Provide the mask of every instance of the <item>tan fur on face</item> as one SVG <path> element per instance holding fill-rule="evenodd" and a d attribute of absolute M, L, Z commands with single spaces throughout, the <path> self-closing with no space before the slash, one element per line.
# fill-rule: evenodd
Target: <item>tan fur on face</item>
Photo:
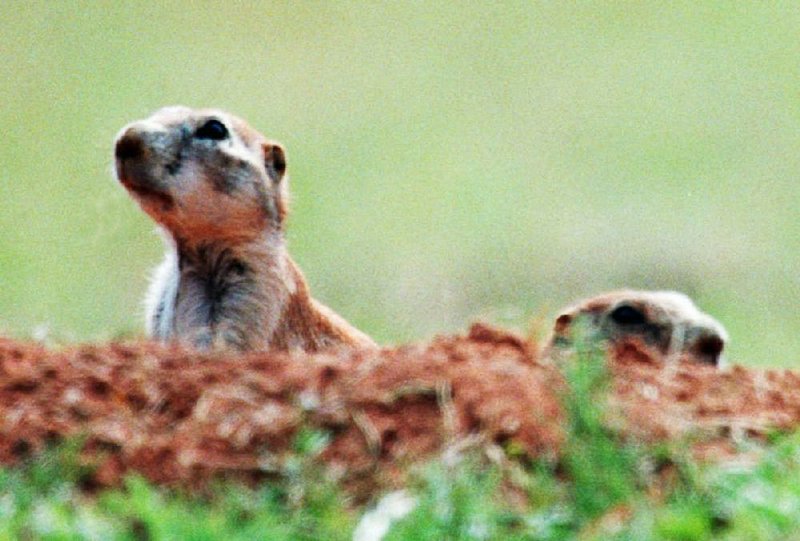
<path fill-rule="evenodd" d="M 371 340 L 340 317 L 311 298 L 307 284 L 286 250 L 284 231 L 288 195 L 285 152 L 278 143 L 270 141 L 233 115 L 214 109 L 193 110 L 185 107 L 166 107 L 146 119 L 131 123 L 118 134 L 115 151 L 118 180 L 165 232 L 168 246 L 167 256 L 157 272 L 148 296 L 147 334 L 161 341 L 177 340 L 201 348 L 231 347 L 242 350 L 271 348 L 315 350 L 339 346 L 375 346 Z"/>
<path fill-rule="evenodd" d="M 577 326 L 582 327 L 590 339 L 598 339 L 614 343 L 631 339 L 636 340 L 651 348 L 668 360 L 685 359 L 706 364 L 719 365 L 723 363 L 721 353 L 728 340 L 728 335 L 724 327 L 714 318 L 698 309 L 691 299 L 682 293 L 671 291 L 649 291 L 622 290 L 606 293 L 580 301 L 562 310 L 556 320 L 552 334 L 545 347 L 545 355 L 552 355 L 570 348 L 573 344 L 573 332 Z"/>
<path fill-rule="evenodd" d="M 280 146 L 264 137 L 241 120 L 223 111 L 208 109 L 195 111 L 182 107 L 166 107 L 144 120 L 132 123 L 119 132 L 118 141 L 133 137 L 141 140 L 146 155 L 135 166 L 117 159 L 117 175 L 148 215 L 173 234 L 189 241 L 193 239 L 219 239 L 240 240 L 261 232 L 267 220 L 272 220 L 278 228 L 282 224 L 286 214 L 287 177 L 276 183 L 270 178 L 265 161 L 266 153 L 276 148 L 283 152 Z M 210 119 L 219 120 L 229 129 L 229 137 L 222 141 L 196 140 L 191 134 Z M 175 203 L 169 208 L 162 199 L 140 195 L 134 189 L 138 184 L 160 192 Z"/>

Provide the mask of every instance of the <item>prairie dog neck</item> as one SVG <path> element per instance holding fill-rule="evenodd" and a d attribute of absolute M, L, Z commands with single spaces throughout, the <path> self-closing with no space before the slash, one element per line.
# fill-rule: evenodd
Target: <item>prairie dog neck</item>
<path fill-rule="evenodd" d="M 242 350 L 267 348 L 289 299 L 298 287 L 291 271 L 292 265 L 280 233 L 264 234 L 264 239 L 235 245 L 216 243 L 176 243 L 173 259 L 176 263 L 177 285 L 174 304 L 175 332 L 178 336 L 190 337 L 189 341 L 200 348 L 226 346 Z"/>

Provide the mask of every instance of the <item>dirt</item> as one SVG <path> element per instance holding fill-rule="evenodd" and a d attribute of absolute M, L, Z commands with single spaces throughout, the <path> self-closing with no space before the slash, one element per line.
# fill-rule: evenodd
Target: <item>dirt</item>
<path fill-rule="evenodd" d="M 98 466 L 90 483 L 99 486 L 116 485 L 127 472 L 137 471 L 155 483 L 199 488 L 218 476 L 257 481 L 279 471 L 302 426 L 330 433 L 330 444 L 319 457 L 329 470 L 354 487 L 395 485 L 403 480 L 405 466 L 458 445 L 499 444 L 525 458 L 557 458 L 565 435 L 560 396 L 565 387 L 559 367 L 537 359 L 536 345 L 507 332 L 478 324 L 465 336 L 439 337 L 428 343 L 379 350 L 308 355 L 266 352 L 243 355 L 206 354 L 148 343 L 117 343 L 50 350 L 36 344 L 0 339 L 0 463 L 12 464 L 68 436 L 85 437 L 84 454 Z M 763 371 L 735 367 L 726 371 L 685 363 L 666 365 L 658 356 L 633 342 L 610 351 L 612 384 L 607 422 L 624 436 L 654 441 L 694 436 L 698 455 L 735 458 L 739 439 L 761 437 L 775 429 L 787 430 L 800 425 L 800 375 L 787 371 Z"/>

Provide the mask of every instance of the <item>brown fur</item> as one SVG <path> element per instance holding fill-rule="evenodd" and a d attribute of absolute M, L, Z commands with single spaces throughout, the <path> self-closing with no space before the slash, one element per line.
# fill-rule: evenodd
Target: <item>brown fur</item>
<path fill-rule="evenodd" d="M 373 343 L 369 338 L 354 329 L 339 316 L 312 298 L 307 284 L 299 268 L 291 259 L 289 262 L 296 287 L 295 291 L 289 297 L 273 338 L 273 347 L 281 349 L 292 349 L 296 347 L 313 352 L 322 350 L 337 344 L 357 346 Z"/>
<path fill-rule="evenodd" d="M 599 339 L 605 341 L 612 347 L 631 340 L 641 344 L 667 359 L 686 360 L 717 366 L 724 364 L 722 352 L 728 339 L 727 333 L 723 326 L 711 316 L 699 310 L 685 294 L 671 291 L 645 291 L 621 290 L 602 294 L 582 301 L 563 309 L 555 322 L 552 334 L 545 347 L 544 356 L 555 356 L 573 346 L 575 324 L 584 331 L 584 339 Z"/>
<path fill-rule="evenodd" d="M 148 334 L 161 341 L 177 340 L 201 348 L 232 348 L 243 350 L 275 348 L 315 351 L 331 347 L 372 347 L 374 342 L 326 307 L 315 301 L 301 272 L 287 252 L 284 231 L 288 205 L 288 182 L 284 149 L 279 144 L 263 137 L 240 119 L 222 111 L 170 107 L 159 110 L 150 117 L 125 127 L 116 140 L 116 171 L 122 185 L 164 231 L 169 249 L 150 289 L 148 304 Z"/>

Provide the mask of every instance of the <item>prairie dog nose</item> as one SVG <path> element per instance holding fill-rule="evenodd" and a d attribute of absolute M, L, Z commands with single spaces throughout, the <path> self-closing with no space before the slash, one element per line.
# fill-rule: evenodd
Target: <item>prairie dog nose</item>
<path fill-rule="evenodd" d="M 125 160 L 138 159 L 144 155 L 144 144 L 140 132 L 133 128 L 128 128 L 118 139 L 115 146 L 115 157 L 119 160 Z"/>
<path fill-rule="evenodd" d="M 706 364 L 713 366 L 719 366 L 722 362 L 722 355 L 727 339 L 724 330 L 711 327 L 702 326 L 689 329 L 688 335 L 686 338 L 687 343 L 684 349 L 694 358 Z"/>

